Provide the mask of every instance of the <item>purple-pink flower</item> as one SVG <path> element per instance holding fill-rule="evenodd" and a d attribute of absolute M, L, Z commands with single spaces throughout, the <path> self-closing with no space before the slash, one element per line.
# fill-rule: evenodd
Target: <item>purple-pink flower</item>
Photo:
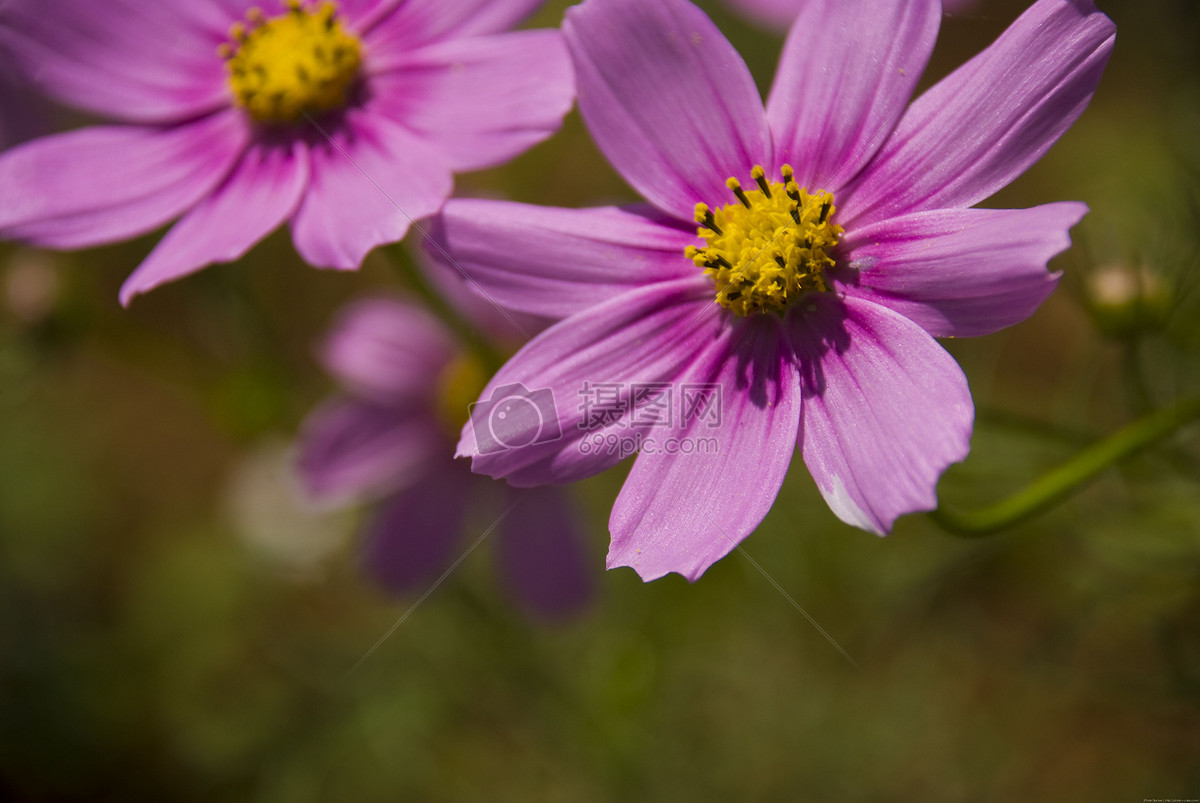
<path fill-rule="evenodd" d="M 937 478 L 968 452 L 974 409 L 963 371 L 933 338 L 984 335 L 1027 318 L 1058 283 L 1045 263 L 1070 245 L 1068 231 L 1087 211 L 1081 203 L 1055 203 L 1022 210 L 968 209 L 1010 182 L 1041 157 L 1087 106 L 1115 42 L 1115 26 L 1087 0 L 1039 0 L 989 48 L 908 104 L 934 43 L 942 9 L 938 0 L 816 0 L 806 4 L 788 37 L 765 111 L 745 63 L 707 17 L 685 0 L 588 0 L 569 11 L 563 31 L 575 63 L 582 114 L 600 149 L 650 206 L 569 210 L 487 201 L 450 201 L 435 221 L 437 240 L 489 298 L 514 309 L 562 320 L 533 339 L 495 376 L 480 398 L 515 384 L 554 394 L 553 410 L 509 421 L 508 449 L 481 448 L 478 431 L 466 426 L 458 448 L 475 470 L 520 485 L 569 482 L 603 471 L 627 455 L 627 443 L 642 446 L 611 513 L 609 567 L 632 566 L 647 581 L 673 571 L 693 580 L 755 529 L 774 503 L 796 446 L 831 509 L 845 522 L 882 534 L 904 513 L 935 508 Z M 681 402 L 705 386 L 719 388 L 720 413 Z M 594 417 L 599 386 L 607 388 L 606 416 Z"/>
<path fill-rule="evenodd" d="M 451 334 L 424 309 L 406 301 L 380 298 L 360 301 L 345 308 L 321 349 L 321 360 L 345 391 L 310 416 L 300 438 L 299 469 L 303 482 L 315 500 L 335 503 L 366 500 L 375 502 L 363 549 L 364 568 L 387 588 L 400 592 L 424 590 L 471 546 L 463 536 L 471 513 L 491 511 L 474 525 L 495 528 L 497 571 L 506 590 L 527 612 L 549 619 L 576 613 L 591 599 L 592 580 L 571 500 L 557 487 L 517 490 L 472 474 L 466 465 L 453 459 L 453 436 L 485 377 Z"/>
<path fill-rule="evenodd" d="M 119 122 L 35 140 L 0 157 L 0 237 L 67 249 L 120 241 L 181 218 L 121 288 L 121 301 L 216 262 L 233 261 L 286 221 L 300 256 L 317 267 L 356 268 L 370 248 L 403 238 L 413 220 L 433 214 L 452 190 L 452 173 L 502 163 L 554 132 L 574 100 L 571 65 L 558 30 L 504 32 L 541 4 L 539 0 L 269 0 L 7 0 L 0 8 L 0 38 L 46 91 L 67 103 Z"/>

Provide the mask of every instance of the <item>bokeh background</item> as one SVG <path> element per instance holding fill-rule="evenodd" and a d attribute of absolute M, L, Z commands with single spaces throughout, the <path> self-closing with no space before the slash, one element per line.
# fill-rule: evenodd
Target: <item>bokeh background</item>
<path fill-rule="evenodd" d="M 1108 801 L 1200 797 L 1200 458 L 1195 427 L 1117 468 L 1054 512 L 980 540 L 952 537 L 923 515 L 906 517 L 886 540 L 845 527 L 829 512 L 797 458 L 773 512 L 744 546 L 747 556 L 734 552 L 692 586 L 675 576 L 645 585 L 629 569 L 603 573 L 607 514 L 627 466 L 576 487 L 596 571 L 594 604 L 579 617 L 551 624 L 525 619 L 498 589 L 486 540 L 425 602 L 388 595 L 363 578 L 358 549 L 359 512 L 306 507 L 289 478 L 289 445 L 303 416 L 334 388 L 315 363 L 313 348 L 341 303 L 371 291 L 399 292 L 407 246 L 376 251 L 357 275 L 320 272 L 301 265 L 285 236 L 273 236 L 237 265 L 217 267 L 139 298 L 127 312 L 116 303 L 118 285 L 149 250 L 157 235 L 114 247 L 61 255 L 0 244 L 0 800 L 247 801 L 541 800 Z M 1118 26 L 1117 49 L 1091 108 L 1045 159 L 986 206 L 1083 199 L 1094 209 L 1055 266 L 1067 272 L 1062 288 L 1028 323 L 987 339 L 946 343 L 965 368 L 980 412 L 971 456 L 941 481 L 942 504 L 964 509 L 996 501 L 1140 413 L 1200 389 L 1200 11 L 1194 0 L 1100 0 Z M 561 134 L 504 168 L 459 177 L 458 192 L 569 206 L 632 199 L 572 114 Z M 946 20 L 924 87 L 991 41 L 1025 7 L 1023 0 L 981 0 Z M 766 90 L 783 39 L 707 4 Z M 28 117 L 59 128 L 86 120 L 30 101 Z M 849 662 L 773 584 L 774 580 L 854 659 Z M 567 2 L 551 2 L 532 24 L 557 26 Z M 360 662 L 402 615 L 404 622 Z"/>

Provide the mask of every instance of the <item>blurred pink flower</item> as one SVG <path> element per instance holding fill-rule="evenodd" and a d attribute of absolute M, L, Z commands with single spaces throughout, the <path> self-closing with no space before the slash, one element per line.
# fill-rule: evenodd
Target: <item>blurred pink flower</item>
<path fill-rule="evenodd" d="M 322 362 L 343 387 L 343 393 L 310 416 L 301 433 L 299 466 L 302 479 L 315 500 L 377 500 L 364 547 L 365 568 L 385 586 L 399 592 L 422 590 L 446 570 L 468 545 L 462 537 L 468 513 L 495 491 L 503 492 L 503 507 L 492 507 L 495 514 L 508 510 L 496 525 L 498 572 L 510 595 L 530 614 L 555 619 L 579 612 L 591 599 L 592 580 L 572 504 L 564 492 L 554 488 L 520 490 L 473 475 L 466 464 L 454 460 L 452 433 L 460 422 L 451 420 L 461 409 L 462 417 L 484 377 L 473 377 L 471 364 L 451 334 L 423 308 L 397 299 L 368 299 L 343 309 L 321 352 Z"/>
<path fill-rule="evenodd" d="M 53 0 L 7 0 L 0 8 L 0 45 L 9 48 L 47 92 L 74 106 L 121 122 L 38 139 L 0 157 L 0 236 L 65 249 L 120 241 L 181 218 L 121 288 L 121 301 L 216 262 L 233 261 L 285 221 L 300 255 L 315 266 L 354 269 L 372 247 L 404 238 L 411 221 L 434 213 L 452 190 L 452 173 L 502 163 L 556 131 L 574 99 L 571 67 L 558 30 L 503 32 L 540 5 L 542 0 L 323 0 Z"/>
<path fill-rule="evenodd" d="M 609 468 L 629 453 L 619 446 L 648 434 L 693 450 L 642 447 L 611 513 L 609 566 L 633 566 L 645 580 L 675 571 L 693 580 L 754 530 L 772 506 L 797 445 L 830 509 L 849 524 L 882 534 L 904 513 L 934 508 L 939 474 L 968 453 L 974 410 L 964 374 L 933 337 L 983 335 L 1021 321 L 1036 309 L 1058 283 L 1045 263 L 1070 244 L 1068 230 L 1087 212 L 1083 203 L 1056 203 L 1023 210 L 967 209 L 1012 181 L 1043 155 L 1088 105 L 1112 50 L 1116 28 L 1086 0 L 1039 0 L 992 45 L 907 106 L 933 46 L 942 10 L 937 0 L 872 0 L 870 16 L 857 3 L 832 0 L 807 4 L 788 37 L 765 111 L 746 65 L 712 22 L 687 0 L 587 0 L 569 11 L 563 30 L 576 64 L 582 114 L 601 151 L 652 207 L 565 210 L 491 201 L 450 201 L 434 221 L 434 236 L 489 298 L 518 311 L 563 319 L 525 345 L 492 380 L 480 398 L 520 384 L 543 399 L 541 415 L 512 420 L 505 438 L 514 448 L 485 448 L 479 428 L 465 427 L 458 447 L 478 471 L 522 486 L 573 481 Z M 664 431 L 642 421 L 634 389 L 656 382 L 684 396 L 689 386 L 716 385 L 723 405 L 718 421 L 680 409 Z M 597 429 L 580 397 L 599 382 L 622 390 Z"/>

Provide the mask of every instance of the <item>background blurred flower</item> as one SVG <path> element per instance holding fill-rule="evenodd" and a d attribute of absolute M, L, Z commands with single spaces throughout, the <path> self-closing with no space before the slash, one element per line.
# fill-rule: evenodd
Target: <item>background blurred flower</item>
<path fill-rule="evenodd" d="M 267 564 L 300 580 L 318 579 L 321 575 L 321 567 L 341 546 L 352 525 L 347 511 L 331 509 L 317 504 L 306 494 L 293 470 L 295 459 L 294 449 L 288 442 L 272 438 L 255 446 L 239 462 L 229 476 L 224 495 L 225 508 L 235 532 L 250 552 Z"/>
<path fill-rule="evenodd" d="M 1172 312 L 1172 295 L 1167 282 L 1161 273 L 1146 265 L 1135 267 L 1125 263 L 1115 262 L 1094 268 L 1086 277 L 1085 288 L 1088 307 L 1099 329 L 1112 336 L 1120 338 L 1133 337 L 1162 328 Z"/>
<path fill-rule="evenodd" d="M 364 547 L 364 565 L 386 586 L 397 591 L 423 590 L 453 563 L 466 546 L 462 537 L 470 513 L 492 488 L 504 488 L 504 503 L 497 508 L 498 572 L 508 592 L 526 611 L 550 618 L 576 613 L 591 599 L 591 579 L 571 504 L 562 490 L 551 488 L 518 491 L 473 475 L 466 463 L 454 460 L 452 439 L 485 378 L 481 369 L 443 326 L 423 308 L 399 299 L 371 299 L 352 304 L 343 310 L 320 354 L 325 367 L 341 384 L 345 392 L 309 417 L 300 439 L 299 470 L 313 497 L 330 501 L 377 500 Z"/>
<path fill-rule="evenodd" d="M 44 321 L 52 314 L 61 294 L 60 268 L 51 254 L 40 250 L 20 249 L 7 258 L 2 275 L 4 304 L 5 310 L 24 326 L 34 326 Z"/>
<path fill-rule="evenodd" d="M 684 456 L 642 449 L 612 510 L 609 566 L 632 566 L 647 581 L 675 570 L 692 580 L 754 530 L 772 506 L 797 444 L 826 502 L 843 521 L 883 534 L 902 513 L 935 508 L 938 475 L 967 454 L 973 418 L 972 399 L 960 367 L 932 338 L 987 334 L 1027 318 L 1057 285 L 1045 262 L 1070 244 L 1067 232 L 1087 211 L 1083 204 L 1061 202 L 1019 211 L 966 209 L 1011 182 L 1044 154 L 1087 106 L 1112 49 L 1115 26 L 1087 2 L 1039 0 L 991 46 L 905 108 L 933 47 L 941 11 L 937 0 L 870 2 L 808 4 L 788 37 L 766 109 L 741 58 L 706 16 L 687 1 L 588 0 L 568 13 L 564 30 L 579 76 L 581 113 L 598 145 L 615 167 L 656 208 L 565 210 L 483 201 L 451 201 L 435 224 L 436 237 L 491 298 L 520 311 L 565 319 L 528 343 L 491 381 L 480 398 L 514 382 L 554 393 L 561 437 L 506 450 L 487 450 L 468 426 L 458 447 L 477 471 L 525 485 L 577 480 L 615 465 L 627 452 L 584 447 L 596 438 L 577 402 L 585 383 L 715 383 L 723 389 L 723 419 L 716 428 L 698 418 L 675 420 L 669 433 L 677 439 L 715 438 L 720 448 Z M 600 434 L 630 432 L 635 404 L 627 397 Z M 760 189 L 742 191 L 737 178 L 756 181 Z"/>
<path fill-rule="evenodd" d="M 557 30 L 501 33 L 541 4 L 536 0 L 472 0 L 468 2 L 345 0 L 341 3 L 268 0 L 114 0 L 100 4 L 88 0 L 11 0 L 0 7 L 0 45 L 7 46 L 46 91 L 68 104 L 116 119 L 121 125 L 90 128 L 34 141 L 0 158 L 0 236 L 60 248 L 76 248 L 119 241 L 181 217 L 121 289 L 121 301 L 215 262 L 233 261 L 282 223 L 289 222 L 296 248 L 305 260 L 319 267 L 355 268 L 373 246 L 403 238 L 412 220 L 432 214 L 452 190 L 452 171 L 477 169 L 507 160 L 557 130 L 574 97 L 571 68 Z"/>

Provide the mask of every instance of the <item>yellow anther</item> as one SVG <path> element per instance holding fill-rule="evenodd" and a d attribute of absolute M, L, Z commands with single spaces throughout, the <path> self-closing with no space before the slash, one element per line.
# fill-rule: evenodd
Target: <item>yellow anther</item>
<path fill-rule="evenodd" d="M 726 182 L 727 187 L 732 191 L 737 198 L 746 208 L 750 208 L 750 203 L 738 180 L 734 177 L 730 177 Z"/>
<path fill-rule="evenodd" d="M 766 175 L 765 170 L 760 166 L 755 166 L 752 170 L 751 175 L 758 185 L 761 191 L 769 198 L 771 194 L 770 187 L 765 177 Z"/>
<path fill-rule="evenodd" d="M 343 28 L 338 18 L 336 5 L 330 1 L 312 9 L 299 0 L 287 0 L 287 10 L 282 14 L 268 19 L 259 8 L 251 8 L 246 13 L 247 24 L 235 23 L 230 30 L 231 43 L 223 46 L 228 70 L 228 79 L 236 101 L 257 121 L 270 124 L 294 122 L 306 114 L 327 112 L 345 106 L 358 75 L 361 63 L 361 44 L 357 37 Z"/>
<path fill-rule="evenodd" d="M 795 184 L 792 167 L 785 165 L 781 169 L 782 182 L 768 182 L 761 165 L 750 172 L 759 189 L 744 191 L 735 176 L 725 182 L 739 201 L 714 211 L 704 203 L 696 205 L 695 216 L 704 247 L 688 246 L 684 255 L 713 278 L 718 303 L 742 317 L 767 312 L 782 314 L 794 302 L 808 293 L 828 290 L 823 272 L 835 263 L 830 254 L 844 230 L 830 220 L 836 211 L 831 193 L 819 190 L 811 194 Z"/>
<path fill-rule="evenodd" d="M 702 203 L 698 203 L 695 208 L 694 218 L 697 223 L 704 227 L 719 233 L 715 219 L 712 212 L 706 204 Z"/>

